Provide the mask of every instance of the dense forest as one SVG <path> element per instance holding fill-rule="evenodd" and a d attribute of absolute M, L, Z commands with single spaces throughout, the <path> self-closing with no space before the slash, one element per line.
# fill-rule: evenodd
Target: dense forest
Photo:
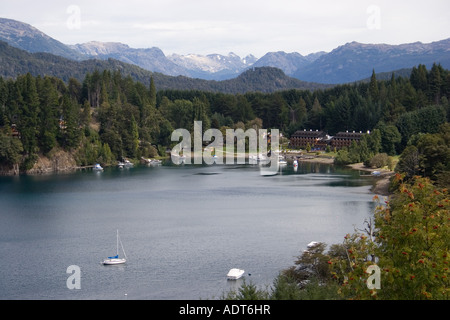
<path fill-rule="evenodd" d="M 87 74 L 82 82 L 74 78 L 65 81 L 55 77 L 33 76 L 29 73 L 13 79 L 0 79 L 0 163 L 8 166 L 19 165 L 23 171 L 31 168 L 39 155 L 46 155 L 56 148 L 71 152 L 79 165 L 90 165 L 97 162 L 107 165 L 115 163 L 118 159 L 163 156 L 167 147 L 172 145 L 170 138 L 174 129 L 181 128 L 191 129 L 194 120 L 203 121 L 203 129 L 247 128 L 251 127 L 278 128 L 287 138 L 296 131 L 306 129 L 323 130 L 332 136 L 340 131 L 352 130 L 366 132 L 375 130 L 380 136 L 380 146 L 374 149 L 378 152 L 400 155 L 406 148 L 409 153 L 426 150 L 421 134 L 443 134 L 440 126 L 446 123 L 450 117 L 450 72 L 436 63 L 429 71 L 423 64 L 413 68 L 410 77 L 396 77 L 393 73 L 390 80 L 377 80 L 374 72 L 370 81 L 332 87 L 320 90 L 288 90 L 271 93 L 258 93 L 232 94 L 193 90 L 157 90 L 158 82 L 153 79 L 147 84 L 123 75 L 118 71 L 96 71 Z M 442 172 L 450 168 L 442 168 L 448 165 L 448 137 L 435 137 L 435 144 L 446 146 L 438 158 Z"/>

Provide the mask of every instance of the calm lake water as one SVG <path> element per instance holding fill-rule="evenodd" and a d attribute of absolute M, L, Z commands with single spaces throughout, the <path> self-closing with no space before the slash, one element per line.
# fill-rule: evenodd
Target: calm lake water
<path fill-rule="evenodd" d="M 361 178 L 358 172 L 327 165 L 302 163 L 296 172 L 291 166 L 285 167 L 279 176 L 261 177 L 258 167 L 249 165 L 136 167 L 131 169 L 107 169 L 103 172 L 82 171 L 77 173 L 42 176 L 0 177 L 0 299 L 119 299 L 183 300 L 216 299 L 240 285 L 243 280 L 227 281 L 226 275 L 230 268 L 246 269 L 245 279 L 263 287 L 272 285 L 274 279 L 282 269 L 292 266 L 295 260 L 312 240 L 330 244 L 341 243 L 345 234 L 362 227 L 365 219 L 372 216 L 374 205 L 370 188 L 373 181 L 369 178 Z M 116 253 L 116 232 L 118 228 L 128 259 L 126 266 L 104 266 L 99 262 Z M 67 268 L 72 265 L 80 266 L 81 274 L 81 289 L 69 290 L 66 284 L 68 277 Z"/>

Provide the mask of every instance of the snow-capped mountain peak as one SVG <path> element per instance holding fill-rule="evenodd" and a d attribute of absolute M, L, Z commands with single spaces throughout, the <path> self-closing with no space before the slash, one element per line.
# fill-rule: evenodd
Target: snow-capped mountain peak
<path fill-rule="evenodd" d="M 215 54 L 204 55 L 196 54 L 188 54 L 186 55 L 174 54 L 167 56 L 167 58 L 178 65 L 195 72 L 219 73 L 235 75 L 240 73 L 240 72 L 253 64 L 257 60 L 252 55 L 248 56 L 242 60 L 237 54 L 231 52 L 227 55 Z"/>

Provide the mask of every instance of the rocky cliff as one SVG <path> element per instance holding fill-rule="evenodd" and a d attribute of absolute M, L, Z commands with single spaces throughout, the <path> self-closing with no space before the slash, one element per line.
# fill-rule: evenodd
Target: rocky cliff
<path fill-rule="evenodd" d="M 62 172 L 71 172 L 77 169 L 77 165 L 73 155 L 71 153 L 60 150 L 53 152 L 49 156 L 45 156 L 41 155 L 31 170 L 25 172 L 32 175 L 37 174 L 48 174 Z"/>

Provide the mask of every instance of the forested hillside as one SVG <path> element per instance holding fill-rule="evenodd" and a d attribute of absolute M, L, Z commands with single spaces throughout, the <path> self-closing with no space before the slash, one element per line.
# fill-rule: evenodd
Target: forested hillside
<path fill-rule="evenodd" d="M 421 65 L 413 69 L 409 78 L 392 78 L 387 81 L 378 81 L 374 73 L 370 82 L 339 86 L 322 90 L 290 90 L 268 93 L 227 94 L 196 90 L 160 90 L 158 81 L 153 78 L 149 86 L 117 71 L 96 71 L 87 74 L 82 82 L 72 77 L 67 83 L 60 78 L 33 76 L 29 73 L 13 79 L 0 79 L 0 125 L 1 129 L 0 160 L 4 165 L 20 164 L 23 171 L 32 167 L 38 155 L 47 154 L 56 148 L 72 152 L 81 166 L 96 163 L 111 164 L 123 157 L 136 159 L 164 154 L 165 149 L 171 145 L 170 137 L 173 130 L 179 128 L 191 129 L 194 120 L 204 121 L 204 129 L 211 127 L 220 129 L 257 127 L 278 128 L 288 137 L 298 129 L 324 130 L 331 135 L 347 130 L 364 131 L 379 129 L 382 141 L 382 151 L 399 154 L 407 147 L 411 137 L 423 133 L 438 133 L 440 125 L 448 121 L 449 115 L 450 73 L 439 65 L 434 65 L 430 71 Z"/>
<path fill-rule="evenodd" d="M 67 83 L 72 77 L 80 82 L 84 81 L 86 74 L 96 71 L 103 72 L 104 70 L 120 72 L 122 76 L 126 77 L 130 76 L 134 81 L 149 84 L 152 77 L 158 84 L 158 89 L 191 90 L 199 90 L 211 92 L 221 92 L 233 94 L 256 91 L 263 92 L 271 92 L 290 89 L 310 90 L 327 88 L 332 86 L 306 82 L 286 76 L 281 70 L 270 67 L 254 68 L 233 79 L 222 81 L 210 81 L 182 76 L 170 76 L 145 70 L 137 66 L 112 59 L 103 60 L 99 59 L 94 59 L 79 61 L 72 60 L 47 53 L 30 53 L 10 46 L 4 42 L 0 41 L 0 75 L 6 79 L 29 73 L 33 76 L 49 76 L 56 77 Z"/>

